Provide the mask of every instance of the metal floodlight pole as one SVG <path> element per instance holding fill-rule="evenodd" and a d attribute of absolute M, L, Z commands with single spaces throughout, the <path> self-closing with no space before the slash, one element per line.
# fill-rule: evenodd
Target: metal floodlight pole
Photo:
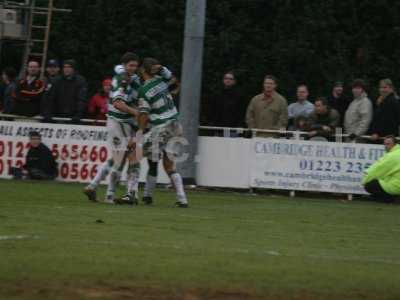
<path fill-rule="evenodd" d="M 184 135 L 188 142 L 188 151 L 189 156 L 186 161 L 178 164 L 179 170 L 186 184 L 195 184 L 196 172 L 196 162 L 198 139 L 198 132 L 201 89 L 203 52 L 206 5 L 206 0 L 186 0 L 186 7 L 184 41 L 183 58 L 181 94 L 180 99 L 180 108 L 181 122 L 184 129 Z"/>

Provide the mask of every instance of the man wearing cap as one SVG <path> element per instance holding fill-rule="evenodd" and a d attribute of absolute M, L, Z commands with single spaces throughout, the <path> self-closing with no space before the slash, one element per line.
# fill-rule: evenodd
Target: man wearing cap
<path fill-rule="evenodd" d="M 50 90 L 55 81 L 60 77 L 60 65 L 58 61 L 54 59 L 52 59 L 48 61 L 46 69 L 46 75 L 45 79 L 46 87 L 46 91 Z"/>
<path fill-rule="evenodd" d="M 78 123 L 85 113 L 87 106 L 87 86 L 86 79 L 76 71 L 76 64 L 75 60 L 69 59 L 64 62 L 62 74 L 54 83 L 50 90 L 47 103 L 48 107 L 46 119 L 50 119 L 54 117 L 71 118 L 73 123 Z"/>
<path fill-rule="evenodd" d="M 345 114 L 344 126 L 346 132 L 349 136 L 347 141 L 358 142 L 363 142 L 361 136 L 366 134 L 369 128 L 370 124 L 372 120 L 373 112 L 373 108 L 372 103 L 368 97 L 366 90 L 366 85 L 363 79 L 355 79 L 352 85 L 352 91 L 354 99 L 350 104 Z"/>
<path fill-rule="evenodd" d="M 350 102 L 347 98 L 344 93 L 344 86 L 343 82 L 339 81 L 338 81 L 334 84 L 331 95 L 328 98 L 328 103 L 330 107 L 334 109 L 339 113 L 340 117 L 340 122 L 338 126 L 343 127 L 345 113 L 350 103 Z"/>
<path fill-rule="evenodd" d="M 41 110 L 43 116 L 49 115 L 46 113 L 48 109 L 48 98 L 50 94 L 50 91 L 54 84 L 60 77 L 60 65 L 58 61 L 54 59 L 52 59 L 47 62 L 46 72 L 46 76 L 44 79 L 45 86 L 45 90 L 42 101 Z M 47 121 L 49 120 L 44 120 Z"/>

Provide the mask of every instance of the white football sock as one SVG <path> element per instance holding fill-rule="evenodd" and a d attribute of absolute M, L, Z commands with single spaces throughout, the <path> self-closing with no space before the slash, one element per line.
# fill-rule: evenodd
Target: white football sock
<path fill-rule="evenodd" d="M 139 178 L 140 174 L 140 163 L 133 163 L 128 166 L 127 177 L 127 194 L 132 195 L 133 193 L 138 191 Z"/>
<path fill-rule="evenodd" d="M 93 180 L 90 183 L 88 187 L 92 189 L 96 189 L 100 182 L 104 180 L 106 178 L 110 171 L 113 165 L 113 160 L 109 159 L 111 160 L 106 161 L 103 165 L 101 165 L 100 169 L 97 173 Z"/>
<path fill-rule="evenodd" d="M 106 195 L 108 196 L 112 196 L 115 194 L 118 183 L 120 179 L 121 174 L 120 172 L 113 169 L 111 172 L 107 189 Z"/>
<path fill-rule="evenodd" d="M 171 174 L 170 177 L 171 180 L 175 188 L 178 201 L 182 203 L 187 203 L 187 200 L 186 195 L 184 189 L 182 178 L 180 174 L 175 172 L 176 173 Z"/>

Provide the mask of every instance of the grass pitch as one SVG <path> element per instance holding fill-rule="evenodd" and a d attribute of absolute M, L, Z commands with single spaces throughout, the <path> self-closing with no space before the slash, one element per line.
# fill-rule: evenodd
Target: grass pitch
<path fill-rule="evenodd" d="M 283 197 L 253 196 L 229 193 L 189 192 L 191 208 L 187 209 L 170 208 L 174 202 L 173 192 L 158 189 L 153 207 L 142 206 L 132 207 L 89 203 L 81 192 L 83 186 L 76 184 L 0 181 L 0 299 L 181 299 L 185 300 L 220 299 L 400 299 L 400 206 L 355 201 L 350 203 L 333 200 L 290 199 Z"/>

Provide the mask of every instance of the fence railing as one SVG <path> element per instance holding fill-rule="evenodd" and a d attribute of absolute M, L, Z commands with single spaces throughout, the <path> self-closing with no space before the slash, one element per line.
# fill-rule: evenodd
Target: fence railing
<path fill-rule="evenodd" d="M 249 128 L 232 127 L 232 128 L 228 127 L 206 126 L 200 126 L 199 129 L 204 130 L 213 131 L 230 132 L 234 132 L 240 134 L 246 132 L 251 132 L 253 137 L 257 135 L 257 133 L 261 133 L 287 135 L 292 135 L 293 137 L 302 136 L 309 136 L 309 132 L 305 131 L 293 131 L 284 129 L 276 130 L 259 129 Z M 342 128 L 336 128 L 335 133 L 330 136 L 337 137 L 346 138 L 351 135 L 344 133 Z M 357 138 L 367 139 L 371 139 L 371 135 L 362 135 Z M 400 138 L 396 139 L 400 140 Z M 379 138 L 382 139 L 384 138 Z"/>
<path fill-rule="evenodd" d="M 43 121 L 45 118 L 41 116 L 28 117 L 24 116 L 9 114 L 4 114 L 0 113 L 0 118 L 8 118 L 18 120 L 28 120 L 39 121 Z M 79 120 L 81 121 L 79 122 L 86 123 L 100 123 L 105 124 L 107 120 L 103 120 L 91 119 L 84 118 Z M 54 117 L 50 119 L 57 122 L 71 122 L 73 118 Z"/>
<path fill-rule="evenodd" d="M 309 132 L 303 131 L 294 131 L 283 129 L 276 130 L 260 129 L 251 128 L 231 127 L 205 126 L 199 126 L 200 130 L 212 131 L 227 132 L 234 132 L 238 134 L 241 134 L 246 132 L 250 132 L 252 137 L 254 137 L 259 133 L 271 134 L 284 135 L 290 135 L 295 138 L 303 136 L 309 136 Z M 45 117 L 39 116 L 29 117 L 10 114 L 4 114 L 0 113 L 0 118 L 20 120 L 24 120 L 43 121 Z M 107 120 L 102 120 L 83 118 L 79 122 L 90 124 L 106 124 Z M 332 136 L 338 138 L 346 138 L 351 135 L 344 133 L 342 128 L 337 128 Z M 57 122 L 71 122 L 72 118 L 55 117 L 50 120 Z M 367 139 L 371 139 L 371 136 L 367 135 L 359 136 L 357 138 Z M 400 136 L 396 139 L 400 141 Z M 380 138 L 381 141 L 384 138 Z"/>

